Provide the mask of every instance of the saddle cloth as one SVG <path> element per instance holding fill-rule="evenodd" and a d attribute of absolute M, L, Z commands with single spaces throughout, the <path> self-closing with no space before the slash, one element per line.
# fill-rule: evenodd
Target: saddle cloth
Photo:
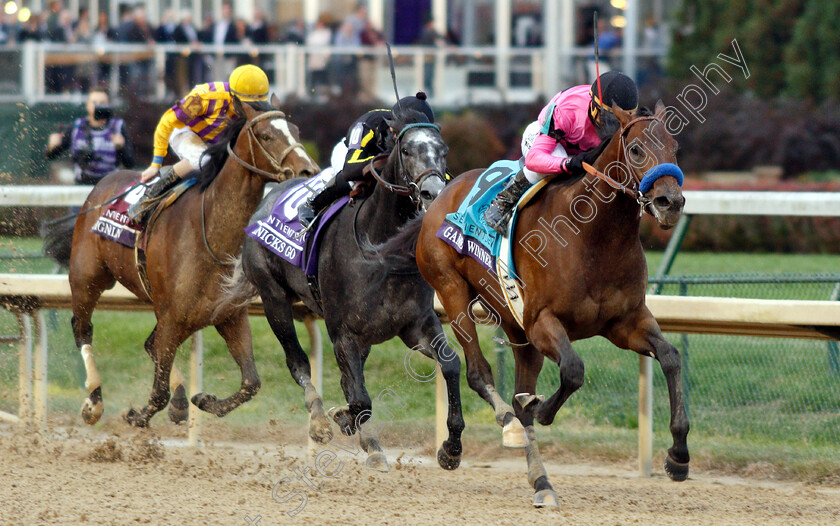
<path fill-rule="evenodd" d="M 510 179 L 520 170 L 522 161 L 501 160 L 493 164 L 479 176 L 470 192 L 463 201 L 456 212 L 448 214 L 437 233 L 437 237 L 451 246 L 460 254 L 470 256 L 491 273 L 500 284 L 509 308 L 520 326 L 523 326 L 523 285 L 516 274 L 513 259 L 512 239 L 518 213 L 554 178 L 549 176 L 530 187 L 519 200 L 509 223 L 507 235 L 501 236 L 487 224 L 484 218 L 484 212 Z"/>
<path fill-rule="evenodd" d="M 324 188 L 332 173 L 326 171 L 290 187 L 280 194 L 275 202 L 269 215 L 246 228 L 246 234 L 257 241 L 265 248 L 286 261 L 301 268 L 307 276 L 316 276 L 318 265 L 318 249 L 323 229 L 345 204 L 349 202 L 351 196 L 345 196 L 333 203 L 320 216 L 315 227 L 305 231 L 298 218 L 298 207 L 307 199 Z"/>
<path fill-rule="evenodd" d="M 134 248 L 137 240 L 137 236 L 142 227 L 128 217 L 128 209 L 144 195 L 148 187 L 139 183 L 139 178 L 121 191 L 124 195 L 108 205 L 90 231 L 108 239 L 114 241 L 130 248 Z M 155 206 L 165 208 L 171 205 L 187 190 L 197 183 L 197 179 L 192 178 L 184 180 L 166 192 Z M 148 186 L 157 181 L 155 177 Z"/>

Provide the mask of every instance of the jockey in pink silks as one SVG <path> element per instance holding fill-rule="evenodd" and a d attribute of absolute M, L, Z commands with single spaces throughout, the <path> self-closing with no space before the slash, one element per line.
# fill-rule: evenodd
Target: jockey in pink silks
<path fill-rule="evenodd" d="M 597 80 L 592 86 L 582 85 L 573 87 L 556 94 L 541 112 L 537 120 L 529 125 L 523 134 L 522 148 L 525 159 L 524 166 L 497 196 L 485 212 L 485 218 L 490 226 L 504 236 L 507 232 L 507 226 L 515 205 L 530 185 L 551 174 L 560 174 L 568 179 L 584 175 L 583 163 L 593 164 L 617 129 L 618 124 L 611 110 L 613 103 L 634 114 L 638 106 L 638 90 L 632 79 L 617 71 L 610 71 L 600 76 L 601 91 L 604 101 L 600 100 Z"/>

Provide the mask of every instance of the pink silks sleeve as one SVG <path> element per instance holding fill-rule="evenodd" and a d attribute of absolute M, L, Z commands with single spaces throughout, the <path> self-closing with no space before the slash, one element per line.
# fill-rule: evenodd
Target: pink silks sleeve
<path fill-rule="evenodd" d="M 557 141 L 551 137 L 540 133 L 536 138 L 525 158 L 525 165 L 528 169 L 541 174 L 549 174 L 565 172 L 565 165 L 568 157 L 559 157 L 552 155 L 554 150 L 557 145 Z"/>

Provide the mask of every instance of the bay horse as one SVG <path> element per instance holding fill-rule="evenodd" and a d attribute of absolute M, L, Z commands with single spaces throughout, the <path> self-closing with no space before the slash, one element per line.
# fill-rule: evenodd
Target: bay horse
<path fill-rule="evenodd" d="M 333 438 L 327 415 L 334 420 L 345 435 L 352 436 L 371 416 L 372 402 L 365 386 L 364 365 L 372 346 L 397 336 L 410 348 L 417 349 L 438 362 L 449 391 L 448 437 L 438 451 L 438 461 L 445 469 L 455 469 L 460 462 L 461 448 L 460 436 L 464 426 L 461 412 L 459 386 L 460 361 L 444 341 L 434 339 L 443 331 L 434 310 L 434 291 L 423 279 L 413 262 L 407 271 L 390 270 L 383 260 L 368 259 L 368 246 L 385 242 L 412 217 L 429 205 L 445 185 L 447 147 L 438 130 L 422 113 L 407 109 L 406 116 L 391 124 L 396 138 L 396 144 L 381 169 L 374 166 L 386 158 L 384 153 L 371 164 L 372 174 L 378 182 L 369 197 L 344 206 L 325 228 L 318 261 L 318 284 L 321 302 L 315 297 L 303 270 L 265 249 L 254 239 L 246 238 L 240 260 L 242 272 L 230 284 L 228 301 L 242 303 L 259 291 L 267 320 L 286 353 L 287 365 L 294 380 L 303 388 L 306 407 L 310 414 L 309 436 L 316 441 L 324 444 Z M 348 405 L 325 413 L 321 396 L 312 384 L 310 365 L 297 337 L 293 321 L 292 304 L 299 300 L 324 319 L 341 373 L 341 385 Z M 375 436 L 363 429 L 359 434 L 360 445 L 369 454 L 365 464 L 372 469 L 388 472 L 389 466 Z M 250 220 L 252 224 L 267 217 L 279 195 L 298 181 L 286 181 L 270 192 Z"/>
<path fill-rule="evenodd" d="M 185 420 L 188 406 L 184 393 L 184 378 L 173 364 L 177 348 L 193 333 L 212 324 L 225 341 L 242 374 L 241 388 L 230 397 L 218 401 L 214 395 L 199 393 L 191 399 L 198 408 L 221 417 L 254 396 L 261 385 L 254 361 L 250 328 L 246 306 L 214 312 L 222 280 L 232 269 L 223 262 L 238 255 L 249 216 L 261 201 L 266 183 L 316 173 L 318 168 L 299 143 L 298 130 L 277 107 L 278 98 L 272 97 L 269 111 L 260 111 L 234 98 L 235 112 L 239 116 L 223 133 L 223 137 L 205 153 L 199 182 L 150 221 L 145 233 L 148 283 L 151 296 L 146 293 L 135 266 L 134 250 L 90 232 L 99 213 L 82 214 L 76 219 L 69 265 L 69 279 L 72 295 L 72 330 L 85 364 L 88 395 L 82 407 L 82 417 L 87 424 L 97 423 L 103 412 L 101 381 L 93 356 L 91 315 L 102 293 L 119 282 L 140 298 L 153 303 L 157 324 L 143 346 L 155 364 L 153 388 L 147 404 L 140 410 L 130 409 L 124 416 L 132 426 L 146 427 L 151 417 L 166 406 L 170 397 L 170 382 L 175 393 L 170 409 L 170 418 L 177 422 Z M 117 195 L 139 178 L 139 171 L 116 171 L 103 178 L 94 188 L 85 202 L 84 210 L 92 209 Z"/>
<path fill-rule="evenodd" d="M 497 423 L 504 427 L 503 440 L 508 445 L 526 448 L 529 482 L 535 490 L 534 506 L 560 506 L 547 476 L 537 446 L 533 420 L 548 426 L 566 399 L 584 383 L 584 363 L 572 348 L 571 341 L 601 335 L 619 347 L 658 359 L 666 379 L 670 396 L 672 442 L 664 466 L 671 479 L 679 481 L 687 479 L 689 456 L 686 439 L 689 430 L 680 378 L 680 358 L 677 349 L 664 338 L 657 323 L 645 305 L 647 266 L 639 235 L 641 208 L 652 214 L 663 229 L 675 226 L 685 202 L 676 175 L 658 178 L 644 197 L 637 193 L 644 174 L 655 167 L 675 162 L 677 143 L 662 125 L 666 107 L 659 101 L 652 116 L 649 111 L 635 118 L 617 106 L 613 108 L 619 126 L 595 164 L 593 171 L 611 179 L 587 177 L 549 183 L 531 203 L 521 210 L 515 228 L 513 259 L 524 297 L 523 329 L 506 306 L 498 280 L 469 256 L 461 255 L 436 235 L 448 213 L 456 212 L 483 170 L 472 170 L 454 179 L 421 218 L 411 221 L 401 233 L 379 249 L 380 256 L 393 260 L 413 256 L 424 278 L 435 288 L 466 357 L 468 385 L 494 408 Z M 471 311 L 476 298 L 504 330 L 513 348 L 515 363 L 515 395 L 511 407 L 496 392 L 490 366 L 479 349 L 475 314 Z M 559 366 L 560 388 L 548 399 L 536 395 L 535 387 L 545 357 Z M 623 185 L 615 183 L 616 174 L 624 173 Z"/>

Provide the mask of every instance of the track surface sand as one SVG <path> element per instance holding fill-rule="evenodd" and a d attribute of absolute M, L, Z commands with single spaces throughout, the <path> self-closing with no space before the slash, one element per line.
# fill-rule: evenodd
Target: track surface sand
<path fill-rule="evenodd" d="M 51 435 L 21 432 L 7 426 L 0 431 L 0 524 L 152 524 L 267 525 L 296 523 L 317 524 L 703 524 L 798 524 L 840 525 L 840 488 L 694 474 L 686 483 L 673 483 L 661 474 L 643 481 L 627 468 L 612 466 L 547 464 L 550 479 L 560 498 L 561 509 L 536 509 L 531 506 L 532 493 L 527 484 L 523 460 L 501 460 L 489 462 L 467 458 L 459 470 L 445 473 L 429 458 L 387 449 L 392 472 L 379 474 L 364 467 L 364 454 L 345 453 L 334 443 L 316 450 L 339 452 L 338 458 L 325 465 L 326 472 L 342 469 L 332 478 L 309 474 L 311 484 L 320 486 L 316 491 L 297 475 L 304 471 L 317 472 L 305 448 L 221 442 L 193 450 L 175 439 L 162 442 L 150 431 L 127 430 L 117 436 L 71 428 Z M 303 501 L 295 495 L 280 503 L 292 490 L 307 494 L 307 503 L 293 518 L 286 515 Z"/>

